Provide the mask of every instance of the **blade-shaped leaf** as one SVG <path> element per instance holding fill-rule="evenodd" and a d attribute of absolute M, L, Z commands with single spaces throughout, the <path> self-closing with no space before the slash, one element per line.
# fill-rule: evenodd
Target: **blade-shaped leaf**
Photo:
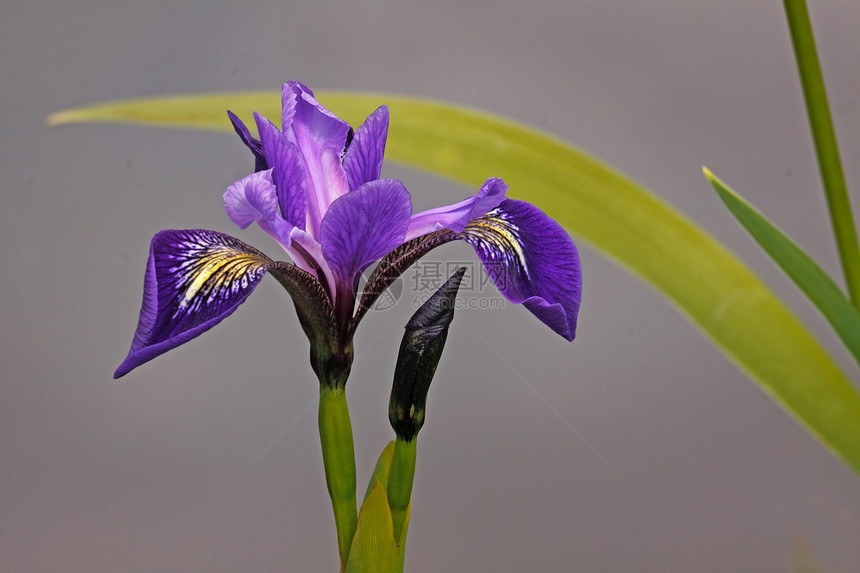
<path fill-rule="evenodd" d="M 402 569 L 402 563 L 398 562 L 401 553 L 394 537 L 392 519 L 384 488 L 378 481 L 365 499 L 360 510 L 356 532 L 349 555 L 349 559 L 346 569 L 346 573 L 393 573 Z"/>
<path fill-rule="evenodd" d="M 387 497 L 389 476 L 391 468 L 395 445 L 395 441 L 390 441 L 381 453 L 371 476 L 364 499 L 366 503 L 368 498 L 380 488 Z M 406 509 L 405 517 L 399 537 L 395 540 L 397 547 L 397 555 L 395 560 L 396 566 L 395 571 L 403 572 L 405 553 L 405 545 L 411 511 L 411 500 Z"/>
<path fill-rule="evenodd" d="M 355 126 L 381 103 L 388 104 L 391 120 L 386 157 L 477 188 L 488 176 L 503 176 L 510 187 L 510 195 L 534 203 L 571 231 L 579 242 L 587 243 L 663 293 L 754 381 L 854 470 L 860 473 L 860 396 L 841 370 L 803 324 L 745 264 L 687 218 L 631 180 L 558 138 L 508 120 L 455 105 L 385 94 L 317 92 L 318 100 Z M 233 130 L 223 111 L 229 108 L 246 119 L 254 109 L 270 117 L 279 117 L 276 93 L 244 93 L 115 102 L 52 114 L 48 122 L 93 121 L 133 122 L 196 128 Z"/>
<path fill-rule="evenodd" d="M 387 496 L 387 487 L 394 449 L 394 441 L 392 440 L 386 446 L 380 455 L 370 478 L 364 498 L 366 500 L 378 483 L 382 486 Z"/>
<path fill-rule="evenodd" d="M 257 110 L 261 115 L 274 120 L 281 117 L 281 98 L 269 91 L 221 94 L 178 95 L 165 97 L 122 100 L 61 111 L 49 115 L 46 121 L 50 125 L 81 122 L 132 123 L 169 127 L 179 127 L 218 131 L 233 131 L 232 125 L 227 118 L 226 110 L 232 110 L 249 124 L 254 125 L 252 113 Z"/>
<path fill-rule="evenodd" d="M 845 295 L 827 274 L 802 250 L 796 244 L 744 199 L 705 168 L 704 172 L 707 179 L 731 212 L 759 244 L 786 273 L 813 303 L 832 326 L 855 359 L 860 363 L 860 315 Z"/>

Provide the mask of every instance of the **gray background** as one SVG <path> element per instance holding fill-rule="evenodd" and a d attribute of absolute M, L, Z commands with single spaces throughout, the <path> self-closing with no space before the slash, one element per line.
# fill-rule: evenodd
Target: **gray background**
<path fill-rule="evenodd" d="M 2 176 L 2 296 L 0 300 L 0 569 L 5 572 L 136 572 L 335 571 L 334 526 L 322 476 L 315 417 L 316 386 L 292 305 L 269 278 L 236 314 L 210 333 L 115 382 L 109 376 L 125 355 L 136 323 L 149 238 L 159 229 L 204 227 L 232 233 L 276 256 L 278 247 L 259 231 L 237 231 L 222 212 L 221 192 L 251 168 L 250 156 L 233 136 L 121 126 L 44 126 L 44 116 L 61 108 L 115 98 L 216 90 L 271 89 L 294 77 L 317 89 L 342 88 L 396 92 L 469 104 L 547 129 L 619 168 L 686 212 L 748 261 L 799 313 L 856 380 L 857 372 L 822 320 L 734 222 L 701 177 L 704 163 L 764 210 L 832 273 L 838 273 L 781 3 L 750 0 L 424 3 L 28 2 L 7 0 L 0 8 L 0 172 Z M 568 345 L 519 308 L 459 311 L 433 389 L 421 441 L 406 564 L 411 572 L 450 571 L 787 571 L 812 561 L 829 573 L 860 571 L 860 482 L 755 387 L 663 298 L 582 244 L 585 296 L 577 341 Z M 357 336 L 357 360 L 349 386 L 361 488 L 390 434 L 385 414 L 395 350 L 412 307 L 403 303 L 367 318 Z M 830 0 L 812 7 L 850 187 L 860 187 L 860 34 L 860 3 Z M 389 164 L 384 174 L 403 179 L 421 209 L 459 200 L 468 190 Z M 446 246 L 444 259 L 475 261 L 467 246 Z"/>

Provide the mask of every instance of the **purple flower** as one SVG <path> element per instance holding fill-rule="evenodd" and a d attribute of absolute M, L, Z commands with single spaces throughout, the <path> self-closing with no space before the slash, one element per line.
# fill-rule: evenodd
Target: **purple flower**
<path fill-rule="evenodd" d="M 231 185 L 223 196 L 228 217 L 243 230 L 255 222 L 287 251 L 293 263 L 277 262 L 233 237 L 209 230 L 163 230 L 152 239 L 139 324 L 128 355 L 115 373 L 116 377 L 197 336 L 226 318 L 247 298 L 267 272 L 273 275 L 291 294 L 302 326 L 311 341 L 311 363 L 320 379 L 334 386 L 344 385 L 352 360 L 352 340 L 357 324 L 385 288 L 422 255 L 437 246 L 459 238 L 472 245 L 498 289 L 512 302 L 523 304 L 544 323 L 568 340 L 574 340 L 581 290 L 579 257 L 571 239 L 557 223 L 529 203 L 504 198 L 508 186 L 499 178 L 488 178 L 477 194 L 457 204 L 413 214 L 410 195 L 399 180 L 379 179 L 388 129 L 388 111 L 385 105 L 374 111 L 356 131 L 319 104 L 307 86 L 291 81 L 283 86 L 282 130 L 256 113 L 258 140 L 234 114 L 228 112 L 236 131 L 255 156 L 255 172 Z M 378 262 L 356 306 L 359 279 L 364 270 Z"/>

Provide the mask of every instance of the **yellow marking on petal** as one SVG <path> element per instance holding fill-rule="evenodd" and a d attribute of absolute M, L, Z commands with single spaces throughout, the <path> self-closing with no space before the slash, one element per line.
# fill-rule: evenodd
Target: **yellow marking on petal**
<path fill-rule="evenodd" d="M 210 277 L 222 267 L 223 267 L 226 261 L 211 261 L 201 270 L 197 272 L 192 283 L 187 288 L 183 296 L 185 303 L 190 302 L 194 297 L 202 286 L 208 281 Z"/>
<path fill-rule="evenodd" d="M 469 223 L 466 234 L 495 245 L 507 254 L 516 256 L 526 276 L 529 274 L 527 262 L 519 237 L 510 223 L 501 217 L 490 214 Z"/>
<path fill-rule="evenodd" d="M 193 278 L 184 291 L 179 307 L 183 309 L 194 302 L 196 298 L 203 290 L 203 294 L 226 287 L 235 281 L 247 276 L 248 269 L 265 265 L 267 261 L 251 254 L 238 253 L 230 249 L 223 249 L 211 248 L 204 256 L 195 260 L 185 278 Z"/>

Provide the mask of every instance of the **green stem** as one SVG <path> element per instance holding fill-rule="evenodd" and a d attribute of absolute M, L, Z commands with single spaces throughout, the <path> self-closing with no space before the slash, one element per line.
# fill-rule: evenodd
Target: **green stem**
<path fill-rule="evenodd" d="M 341 562 L 341 571 L 345 570 L 351 544 L 356 531 L 357 519 L 356 492 L 356 475 L 353 436 L 344 388 L 331 388 L 322 383 L 320 389 L 319 418 L 320 435 L 327 487 L 331 498 L 336 524 L 338 545 Z"/>
<path fill-rule="evenodd" d="M 805 0 L 783 0 L 795 53 L 820 170 L 836 241 L 849 294 L 854 306 L 860 309 L 860 252 L 836 139 L 811 25 Z"/>
<path fill-rule="evenodd" d="M 396 540 L 400 540 L 401 533 L 405 520 L 407 511 L 411 498 L 415 469 L 417 450 L 417 436 L 408 442 L 396 437 L 389 476 L 387 493 L 392 516 L 394 536 Z"/>

